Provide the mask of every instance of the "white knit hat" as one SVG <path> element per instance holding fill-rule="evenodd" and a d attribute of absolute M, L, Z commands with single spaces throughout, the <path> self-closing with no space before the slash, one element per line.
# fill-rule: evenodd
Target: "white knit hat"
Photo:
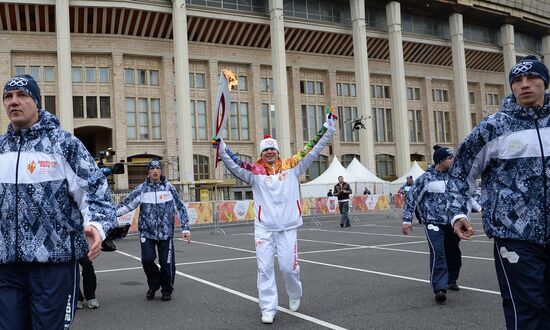
<path fill-rule="evenodd" d="M 272 138 L 269 134 L 265 134 L 267 135 L 264 135 L 264 139 L 260 142 L 260 146 L 259 151 L 260 149 L 260 154 L 266 149 L 270 148 L 274 148 L 275 149 L 279 152 L 279 148 L 276 140 Z"/>

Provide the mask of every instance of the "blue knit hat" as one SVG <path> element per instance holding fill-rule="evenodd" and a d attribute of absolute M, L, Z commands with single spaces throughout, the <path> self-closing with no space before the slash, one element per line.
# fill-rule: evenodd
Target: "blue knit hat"
<path fill-rule="evenodd" d="M 147 170 L 150 170 L 156 168 L 161 169 L 161 163 L 159 159 L 157 158 L 153 158 L 150 162 L 147 167 Z"/>
<path fill-rule="evenodd" d="M 37 105 L 38 109 L 41 109 L 41 98 L 40 89 L 36 81 L 32 76 L 24 74 L 25 75 L 18 75 L 14 76 L 8 80 L 4 87 L 3 92 L 3 100 L 5 97 L 6 93 L 15 90 L 21 90 L 31 96 Z"/>
<path fill-rule="evenodd" d="M 448 158 L 454 155 L 453 150 L 449 148 L 440 146 L 438 145 L 434 145 L 433 147 L 434 151 L 433 158 L 435 164 L 438 164 Z"/>
<path fill-rule="evenodd" d="M 511 87 L 512 83 L 516 78 L 524 76 L 535 76 L 541 78 L 544 82 L 546 88 L 548 88 L 550 78 L 549 71 L 546 65 L 540 61 L 539 61 L 537 57 L 533 55 L 523 57 L 517 64 L 515 64 L 512 68 L 509 74 L 509 83 Z"/>

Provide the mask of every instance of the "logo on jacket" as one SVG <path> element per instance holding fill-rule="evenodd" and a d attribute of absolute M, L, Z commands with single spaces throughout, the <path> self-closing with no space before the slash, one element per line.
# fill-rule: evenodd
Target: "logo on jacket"
<path fill-rule="evenodd" d="M 517 139 L 513 139 L 508 145 L 509 150 L 512 152 L 518 152 L 522 150 L 524 146 L 524 143 L 521 141 Z"/>
<path fill-rule="evenodd" d="M 28 163 L 26 167 L 28 172 L 31 174 L 33 173 L 36 168 L 36 164 L 34 160 L 32 160 L 32 161 Z"/>

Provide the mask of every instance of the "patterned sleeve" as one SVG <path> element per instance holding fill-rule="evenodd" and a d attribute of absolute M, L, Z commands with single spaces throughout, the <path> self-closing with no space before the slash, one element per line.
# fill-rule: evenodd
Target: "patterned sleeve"
<path fill-rule="evenodd" d="M 466 218 L 469 211 L 469 201 L 476 189 L 476 179 L 486 166 L 490 158 L 483 135 L 483 131 L 487 132 L 487 122 L 482 122 L 466 137 L 459 147 L 449 174 L 449 180 L 447 184 L 448 208 L 449 216 L 453 224 L 456 219 L 462 218 Z"/>
<path fill-rule="evenodd" d="M 111 195 L 106 178 L 99 169 L 94 160 L 82 143 L 76 138 L 65 131 L 66 136 L 67 146 L 65 157 L 68 165 L 66 176 L 69 193 L 78 206 L 84 222 L 84 226 L 91 225 L 95 227 L 104 239 L 107 233 L 114 225 L 116 219 L 114 210 L 111 200 Z"/>
<path fill-rule="evenodd" d="M 174 202 L 175 209 L 180 220 L 181 226 L 181 231 L 184 232 L 189 232 L 190 230 L 188 223 L 188 217 L 187 212 L 185 206 L 179 197 L 179 196 L 174 186 L 170 184 L 169 187 L 169 191 L 171 192 Z"/>
<path fill-rule="evenodd" d="M 133 190 L 120 204 L 116 206 L 116 217 L 121 216 L 130 212 L 139 206 L 141 202 L 141 193 L 144 186 L 145 185 L 141 184 Z"/>
<path fill-rule="evenodd" d="M 317 159 L 321 151 L 323 150 L 330 140 L 335 130 L 334 128 L 328 129 L 323 126 L 317 133 L 315 137 L 308 142 L 301 151 L 283 161 L 284 165 L 282 166 L 285 168 L 291 168 L 296 167 L 296 174 L 299 178 L 311 165 L 315 159 Z"/>
<path fill-rule="evenodd" d="M 406 195 L 406 201 L 403 213 L 403 219 L 402 217 L 404 223 L 412 223 L 414 212 L 416 208 L 418 203 L 422 201 L 425 191 L 425 187 L 428 182 L 428 175 L 425 173 L 420 176 L 417 180 L 415 180 L 411 188 Z"/>

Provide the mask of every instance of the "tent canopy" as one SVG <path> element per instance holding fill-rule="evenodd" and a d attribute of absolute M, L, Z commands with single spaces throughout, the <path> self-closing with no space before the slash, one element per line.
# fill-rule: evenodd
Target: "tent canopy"
<path fill-rule="evenodd" d="M 354 191 L 354 193 L 360 194 L 362 192 L 356 192 L 354 188 L 358 182 L 365 182 L 344 168 L 336 157 L 334 157 L 330 165 L 325 172 L 315 179 L 307 183 L 301 184 L 301 189 L 302 197 L 326 197 L 328 190 L 333 188 L 338 181 L 338 176 L 343 176 L 345 182 L 349 183 Z"/>
<path fill-rule="evenodd" d="M 358 184 L 356 188 L 358 194 L 362 193 L 365 187 L 369 188 L 370 192 L 374 194 L 384 194 L 389 192 L 389 182 L 381 179 L 368 169 L 364 166 L 355 158 L 354 158 L 352 162 L 348 165 L 347 170 L 353 174 L 361 179 L 360 181 L 365 183 L 364 185 Z"/>
<path fill-rule="evenodd" d="M 406 174 L 405 174 L 399 178 L 391 182 L 392 191 L 394 191 L 400 188 L 405 183 L 408 176 L 412 176 L 414 181 L 415 180 L 420 176 L 426 172 L 420 167 L 416 161 L 415 160 L 409 169 Z"/>

